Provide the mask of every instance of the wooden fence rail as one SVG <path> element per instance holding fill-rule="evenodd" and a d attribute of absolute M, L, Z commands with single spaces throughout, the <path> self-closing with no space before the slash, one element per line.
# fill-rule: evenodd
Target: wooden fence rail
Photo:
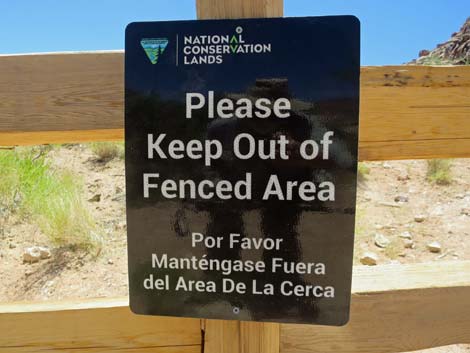
<path fill-rule="evenodd" d="M 90 52 L 86 53 L 66 53 L 0 56 L 0 145 L 34 144 L 93 141 L 98 140 L 118 140 L 123 138 L 123 52 Z M 363 67 L 361 71 L 360 134 L 359 152 L 361 160 L 373 160 L 465 157 L 470 155 L 470 66 L 446 67 L 412 66 L 386 66 L 382 67 Z"/>
<path fill-rule="evenodd" d="M 13 304 L 0 305 L 0 353 L 35 352 L 77 352 L 200 353 L 204 344 L 204 353 L 242 352 L 247 353 L 343 353 L 350 352 L 360 353 L 403 352 L 458 343 L 470 343 L 470 261 L 401 265 L 386 265 L 374 267 L 355 267 L 353 279 L 353 291 L 350 323 L 343 327 L 334 327 L 287 324 L 260 326 L 255 323 L 242 323 L 235 321 L 226 321 L 170 318 L 166 317 L 136 316 L 129 311 L 127 298 L 72 301 L 59 303 Z M 259 334 L 267 341 L 259 345 Z M 245 339 L 250 336 L 257 337 L 253 340 Z"/>
<path fill-rule="evenodd" d="M 345 327 L 313 326 L 139 316 L 129 313 L 127 298 L 78 301 L 74 302 L 0 305 L 0 353 L 32 352 L 221 353 L 276 353 L 339 352 L 374 353 L 403 352 L 458 343 L 470 343 L 470 261 L 459 262 L 367 267 L 354 268 L 351 322 Z M 0 146 L 119 140 L 123 138 L 123 51 L 106 52 L 0 55 Z M 385 66 L 381 67 L 363 67 L 361 71 L 360 133 L 359 152 L 361 160 L 470 157 L 470 67 Z M 282 0 L 197 0 L 198 18 L 225 18 L 282 16 Z"/>

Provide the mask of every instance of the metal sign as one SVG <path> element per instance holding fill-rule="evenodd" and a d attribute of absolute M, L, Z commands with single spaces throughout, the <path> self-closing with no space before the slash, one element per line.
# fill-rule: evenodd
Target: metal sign
<path fill-rule="evenodd" d="M 139 314 L 335 325 L 345 325 L 349 315 L 356 190 L 359 93 L 359 22 L 350 16 L 131 23 L 127 28 L 125 56 L 125 125 L 129 280 L 131 309 Z"/>

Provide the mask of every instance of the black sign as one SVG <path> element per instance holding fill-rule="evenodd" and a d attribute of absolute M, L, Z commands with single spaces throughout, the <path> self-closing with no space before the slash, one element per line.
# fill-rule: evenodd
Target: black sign
<path fill-rule="evenodd" d="M 351 16 L 132 23 L 127 27 L 125 55 L 125 122 L 128 242 L 130 303 L 133 312 L 141 314 L 334 325 L 346 324 L 349 314 L 355 213 L 359 94 L 359 21 Z"/>

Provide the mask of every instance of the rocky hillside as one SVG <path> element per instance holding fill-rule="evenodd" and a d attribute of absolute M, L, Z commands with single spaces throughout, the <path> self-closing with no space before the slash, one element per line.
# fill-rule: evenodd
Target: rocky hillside
<path fill-rule="evenodd" d="M 411 62 L 411 64 L 426 65 L 470 65 L 470 17 L 469 17 L 458 32 L 453 33 L 450 39 L 444 43 L 438 44 L 436 48 L 432 50 L 428 50 L 424 49 L 419 52 L 419 58 Z"/>

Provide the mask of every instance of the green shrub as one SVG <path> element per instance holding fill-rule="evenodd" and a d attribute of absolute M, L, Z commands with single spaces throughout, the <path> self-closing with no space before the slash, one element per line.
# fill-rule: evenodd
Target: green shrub
<path fill-rule="evenodd" d="M 447 159 L 433 159 L 427 161 L 427 180 L 435 183 L 439 185 L 446 185 L 450 184 L 452 180 L 451 171 L 451 160 Z"/>
<path fill-rule="evenodd" d="M 36 148 L 18 148 L 14 150 L 0 150 L 0 206 L 7 208 L 38 224 L 42 232 L 48 236 L 54 244 L 61 246 L 68 246 L 80 248 L 88 248 L 98 245 L 99 240 L 95 233 L 95 224 L 87 207 L 86 202 L 83 197 L 83 186 L 76 176 L 69 173 L 55 170 L 47 163 L 43 154 Z"/>
<path fill-rule="evenodd" d="M 124 159 L 124 148 L 123 143 L 111 142 L 97 142 L 90 144 L 90 148 L 97 158 L 98 161 L 102 162 L 106 162 L 111 160 L 115 158 Z"/>
<path fill-rule="evenodd" d="M 367 178 L 365 177 L 370 173 L 370 169 L 364 162 L 360 162 L 359 161 L 357 170 L 358 172 L 358 179 L 359 181 L 363 181 Z"/>

